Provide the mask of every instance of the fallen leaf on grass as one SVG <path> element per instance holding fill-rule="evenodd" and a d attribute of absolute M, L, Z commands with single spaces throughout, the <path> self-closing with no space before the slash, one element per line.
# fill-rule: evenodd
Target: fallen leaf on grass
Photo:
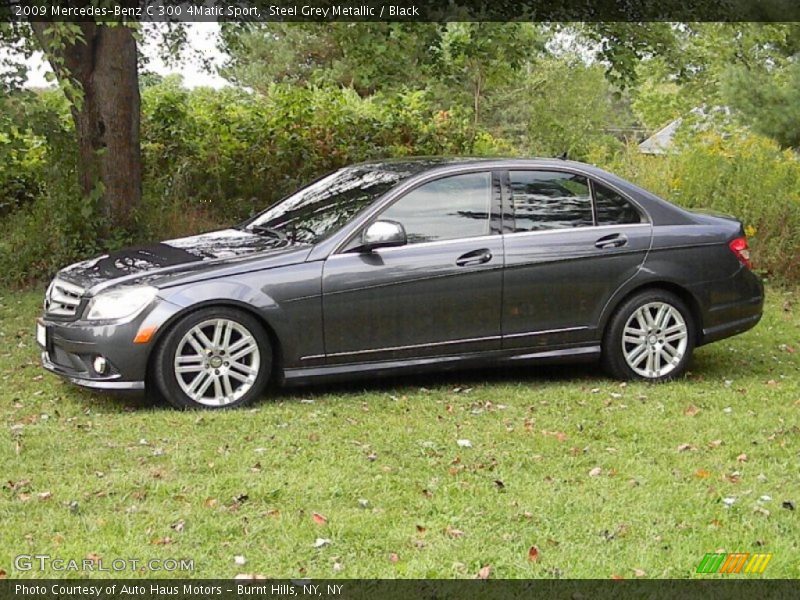
<path fill-rule="evenodd" d="M 184 520 L 180 520 L 170 525 L 171 526 L 169 527 L 177 532 L 182 532 L 184 528 L 185 522 Z"/>
<path fill-rule="evenodd" d="M 733 473 L 725 475 L 724 477 L 728 482 L 736 484 L 737 482 L 738 484 L 741 479 L 741 474 L 738 472 L 733 472 Z"/>
<path fill-rule="evenodd" d="M 459 447 L 466 448 L 470 448 L 472 447 L 472 443 L 470 440 L 466 439 L 459 439 L 458 441 L 457 439 L 457 444 Z"/>
<path fill-rule="evenodd" d="M 314 543 L 314 547 L 317 548 L 321 548 L 331 544 L 331 540 L 326 538 L 317 538 Z"/>
<path fill-rule="evenodd" d="M 486 565 L 481 568 L 476 576 L 476 579 L 480 579 L 484 580 L 489 578 L 491 573 L 491 567 L 490 565 Z"/>
<path fill-rule="evenodd" d="M 690 404 L 684 411 L 684 415 L 687 416 L 691 416 L 689 417 L 696 416 L 700 411 L 700 409 L 696 406 L 692 404 Z"/>
<path fill-rule="evenodd" d="M 102 560 L 100 555 L 96 553 L 92 552 L 93 553 L 89 553 L 86 557 L 86 560 L 88 560 L 95 564 L 97 564 Z"/>
<path fill-rule="evenodd" d="M 707 478 L 710 476 L 710 472 L 707 470 L 703 469 L 699 469 L 694 473 L 695 477 L 703 479 Z"/>
<path fill-rule="evenodd" d="M 746 462 L 748 459 L 746 452 L 741 454 L 737 456 L 737 461 L 740 462 Z"/>
<path fill-rule="evenodd" d="M 463 536 L 464 532 L 458 529 L 451 528 L 449 525 L 445 530 L 445 534 L 451 537 L 455 538 L 459 538 Z"/>
<path fill-rule="evenodd" d="M 600 467 L 596 467 L 592 469 L 591 469 L 588 474 L 591 477 L 595 477 L 600 476 L 602 472 L 602 468 Z"/>
<path fill-rule="evenodd" d="M 709 448 L 715 448 L 721 446 L 723 442 L 719 439 L 715 440 L 713 440 L 708 443 Z"/>
<path fill-rule="evenodd" d="M 613 574 L 609 577 L 613 580 L 622 580 L 626 579 L 622 576 L 617 574 Z"/>
<path fill-rule="evenodd" d="M 677 449 L 678 452 L 692 451 L 696 450 L 696 447 L 691 444 L 685 443 L 678 446 Z"/>
<path fill-rule="evenodd" d="M 264 580 L 268 578 L 264 575 L 256 574 L 245 574 L 243 573 L 235 575 L 234 579 L 241 580 Z"/>
<path fill-rule="evenodd" d="M 44 491 L 39 493 L 38 492 L 37 496 L 39 500 L 47 500 L 51 498 L 53 494 L 49 491 Z"/>
<path fill-rule="evenodd" d="M 319 525 L 323 525 L 327 524 L 328 520 L 327 517 L 322 514 L 317 512 L 313 512 L 312 514 L 312 518 L 315 523 Z"/>
<path fill-rule="evenodd" d="M 528 560 L 532 562 L 537 562 L 539 559 L 539 554 L 540 556 L 539 550 L 536 546 L 532 546 L 529 548 L 528 555 Z"/>
<path fill-rule="evenodd" d="M 241 555 L 237 555 L 235 556 L 234 557 L 234 563 L 237 565 L 241 566 L 246 565 L 247 561 L 245 557 Z"/>
<path fill-rule="evenodd" d="M 152 540 L 151 543 L 153 545 L 169 545 L 173 543 L 173 541 L 170 537 L 166 536 L 168 537 L 159 538 Z"/>
<path fill-rule="evenodd" d="M 567 440 L 568 436 L 564 432 L 556 431 L 549 431 L 543 430 L 542 433 L 543 435 L 548 436 L 555 437 L 559 442 L 563 442 Z"/>
<path fill-rule="evenodd" d="M 640 569 L 633 569 L 634 575 L 637 577 L 644 577 L 646 576 L 646 572 L 644 570 Z"/>
<path fill-rule="evenodd" d="M 391 553 L 389 556 L 389 561 L 392 563 L 396 563 L 399 561 L 399 557 L 397 553 Z"/>
<path fill-rule="evenodd" d="M 7 575 L 7 573 L 5 570 L 1 569 L 0 570 L 0 579 L 5 579 Z"/>
<path fill-rule="evenodd" d="M 756 513 L 760 514 L 768 518 L 771 514 L 769 510 L 765 508 L 760 506 L 755 506 L 753 512 Z"/>
<path fill-rule="evenodd" d="M 31 481 L 30 479 L 26 479 L 15 482 L 9 481 L 3 487 L 13 491 L 19 490 L 30 485 Z"/>

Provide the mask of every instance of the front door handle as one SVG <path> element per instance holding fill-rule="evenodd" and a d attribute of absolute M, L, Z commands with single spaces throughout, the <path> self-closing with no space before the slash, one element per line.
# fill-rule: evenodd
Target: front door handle
<path fill-rule="evenodd" d="M 489 249 L 483 248 L 484 249 L 475 250 L 461 255 L 456 261 L 456 266 L 466 266 L 482 264 L 490 261 L 493 255 Z"/>
<path fill-rule="evenodd" d="M 627 244 L 628 240 L 626 236 L 621 234 L 609 234 L 611 235 L 604 236 L 595 241 L 595 246 L 599 249 L 606 249 L 623 247 Z"/>

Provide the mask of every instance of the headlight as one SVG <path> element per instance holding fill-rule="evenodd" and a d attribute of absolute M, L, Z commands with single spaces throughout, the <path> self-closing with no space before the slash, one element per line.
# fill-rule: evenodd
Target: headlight
<path fill-rule="evenodd" d="M 157 290 L 149 286 L 134 286 L 101 293 L 96 296 L 90 301 L 87 320 L 115 320 L 133 316 L 145 308 L 155 297 Z"/>

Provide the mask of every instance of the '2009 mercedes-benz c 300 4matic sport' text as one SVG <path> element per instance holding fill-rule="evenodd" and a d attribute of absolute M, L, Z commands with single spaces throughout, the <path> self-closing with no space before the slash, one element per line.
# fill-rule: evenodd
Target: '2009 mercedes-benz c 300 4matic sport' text
<path fill-rule="evenodd" d="M 96 389 L 153 391 L 178 408 L 219 408 L 243 405 L 261 396 L 270 380 L 282 383 L 538 361 L 599 360 L 614 377 L 661 382 L 682 375 L 695 347 L 746 331 L 760 321 L 764 288 L 750 269 L 748 246 L 741 223 L 734 218 L 689 212 L 605 171 L 582 163 L 553 159 L 486 159 L 418 158 L 354 164 L 327 175 L 238 226 L 190 237 L 124 249 L 64 268 L 49 285 L 37 333 L 44 367 L 76 384 Z"/>

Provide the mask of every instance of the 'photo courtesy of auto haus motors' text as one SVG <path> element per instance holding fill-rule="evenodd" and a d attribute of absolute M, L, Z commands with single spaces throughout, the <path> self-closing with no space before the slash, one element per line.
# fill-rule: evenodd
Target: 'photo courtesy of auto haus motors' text
<path fill-rule="evenodd" d="M 0 3 L 0 497 L 0 599 L 342 598 L 787 598 L 800 594 L 800 95 L 800 6 L 783 0 L 575 1 L 340 2 L 15 0 Z"/>

